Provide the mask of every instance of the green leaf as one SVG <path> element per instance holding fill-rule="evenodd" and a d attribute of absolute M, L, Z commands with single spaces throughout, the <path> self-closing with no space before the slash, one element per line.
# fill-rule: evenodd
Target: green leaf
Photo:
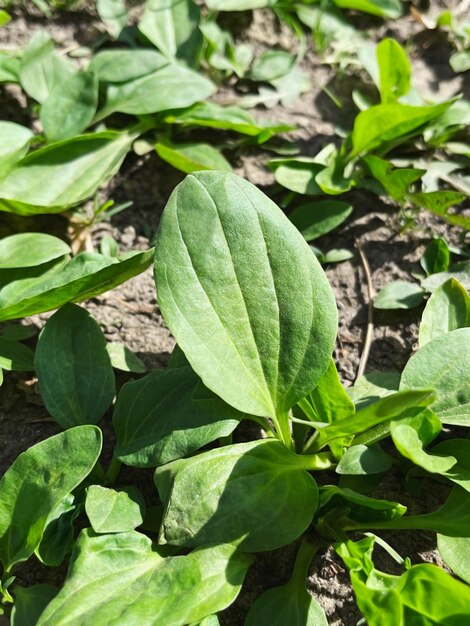
<path fill-rule="evenodd" d="M 16 341 L 0 337 L 0 367 L 5 370 L 12 371 L 30 371 L 34 370 L 34 352 L 28 347 Z"/>
<path fill-rule="evenodd" d="M 456 626 L 465 622 L 470 610 L 470 591 L 468 587 L 451 576 L 435 565 L 423 564 L 413 566 L 400 576 L 395 576 L 383 573 L 375 569 L 370 555 L 373 539 L 369 537 L 355 544 L 349 541 L 336 547 L 337 552 L 343 559 L 349 569 L 357 603 L 369 626 L 395 626 L 401 623 L 416 626 Z"/>
<path fill-rule="evenodd" d="M 366 13 L 380 17 L 387 17 L 395 19 L 402 15 L 402 8 L 400 0 L 334 0 L 334 2 L 338 7 L 360 11 Z"/>
<path fill-rule="evenodd" d="M 0 240 L 0 269 L 8 269 L 30 267 L 34 267 L 61 257 L 70 254 L 70 248 L 63 240 L 45 233 L 19 233 L 4 238 Z"/>
<path fill-rule="evenodd" d="M 93 56 L 88 69 L 98 76 L 99 82 L 125 83 L 152 73 L 168 64 L 169 60 L 155 50 L 145 49 L 116 49 L 103 49 Z"/>
<path fill-rule="evenodd" d="M 387 104 L 394 103 L 401 97 L 407 94 L 411 87 L 411 65 L 406 53 L 400 44 L 393 39 L 387 38 L 381 41 L 377 46 L 376 53 L 379 71 L 379 87 L 382 103 Z M 399 1 L 393 2 L 399 11 L 397 18 L 401 13 L 401 6 Z"/>
<path fill-rule="evenodd" d="M 15 123 L 6 121 L 0 121 L 0 178 L 4 177 L 11 167 L 27 153 L 31 140 L 34 136 L 30 129 Z"/>
<path fill-rule="evenodd" d="M 462 328 L 437 337 L 422 347 L 410 358 L 403 371 L 400 385 L 400 389 L 415 388 L 425 384 L 434 388 L 436 392 L 436 400 L 432 408 L 444 424 L 468 426 L 470 421 L 470 328 Z"/>
<path fill-rule="evenodd" d="M 393 465 L 393 461 L 392 457 L 383 451 L 378 445 L 366 446 L 362 445 L 354 445 L 347 449 L 336 468 L 337 473 L 343 475 L 365 475 L 378 474 L 386 471 Z"/>
<path fill-rule="evenodd" d="M 370 372 L 356 380 L 354 386 L 348 388 L 347 393 L 358 409 L 362 408 L 374 402 L 380 398 L 391 394 L 398 390 L 400 381 L 400 374 L 396 372 Z"/>
<path fill-rule="evenodd" d="M 435 191 L 431 192 L 424 192 L 409 194 L 408 200 L 422 208 L 424 208 L 441 217 L 450 223 L 461 227 L 470 230 L 470 219 L 462 215 L 449 213 L 449 209 L 465 200 L 469 196 L 465 193 L 456 191 Z"/>
<path fill-rule="evenodd" d="M 103 487 L 99 485 L 91 485 L 87 490 L 85 505 L 85 510 L 94 531 L 99 534 L 108 533 L 118 533 L 131 531 L 141 525 L 145 516 L 145 502 L 139 490 L 133 486 L 123 488 L 116 490 Z"/>
<path fill-rule="evenodd" d="M 54 598 L 58 591 L 55 586 L 48 584 L 37 584 L 26 588 L 18 586 L 14 588 L 15 602 L 11 614 L 12 626 L 32 626 L 32 624 L 36 624 L 42 613 L 51 600 Z"/>
<path fill-rule="evenodd" d="M 329 523 L 333 524 L 338 528 L 347 527 L 356 523 L 369 522 L 372 527 L 377 523 L 384 521 L 390 522 L 401 518 L 406 511 L 406 507 L 397 502 L 374 498 L 358 493 L 350 489 L 328 485 L 320 488 L 320 500 L 318 517 L 327 516 Z"/>
<path fill-rule="evenodd" d="M 22 215 L 33 215 L 39 213 L 53 213 L 60 212 L 90 197 L 116 173 L 136 136 L 130 134 L 111 131 L 89 134 L 49 145 L 33 152 L 17 163 L 0 183 L 0 210 L 8 211 Z"/>
<path fill-rule="evenodd" d="M 418 306 L 422 303 L 425 290 L 418 285 L 401 280 L 397 280 L 386 285 L 374 298 L 374 307 L 377 309 L 410 309 Z"/>
<path fill-rule="evenodd" d="M 449 59 L 449 63 L 454 72 L 460 73 L 461 72 L 467 72 L 470 68 L 470 50 L 461 50 L 463 51 L 453 53 Z"/>
<path fill-rule="evenodd" d="M 449 537 L 438 533 L 437 538 L 437 544 L 439 552 L 446 565 L 452 570 L 454 574 L 458 576 L 465 581 L 470 584 L 470 537 Z"/>
<path fill-rule="evenodd" d="M 450 263 L 450 253 L 449 248 L 445 240 L 440 237 L 432 239 L 426 248 L 420 260 L 421 267 L 423 268 L 427 275 L 436 273 L 446 271 Z"/>
<path fill-rule="evenodd" d="M 314 387 L 328 366 L 336 334 L 336 309 L 331 289 L 316 258 L 302 237 L 277 206 L 251 184 L 232 174 L 217 172 L 199 172 L 189 176 L 175 189 L 164 211 L 157 236 L 155 267 L 159 304 L 168 325 L 192 366 L 205 384 L 227 402 L 242 412 L 275 418 L 285 413 Z"/>
<path fill-rule="evenodd" d="M 11 16 L 8 12 L 4 10 L 0 10 L 0 27 L 5 25 L 8 24 L 11 20 Z"/>
<path fill-rule="evenodd" d="M 405 417 L 411 411 L 420 407 L 425 407 L 434 401 L 433 389 L 418 389 L 416 385 L 413 390 L 403 390 L 379 399 L 356 412 L 354 419 L 345 418 L 321 428 L 317 431 L 312 448 L 316 451 L 335 439 L 359 434 L 390 420 Z"/>
<path fill-rule="evenodd" d="M 106 92 L 106 101 L 103 108 L 98 111 L 95 121 L 100 120 L 115 112 L 126 113 L 136 115 L 152 114 L 177 108 L 187 107 L 199 101 L 205 100 L 215 92 L 215 85 L 202 75 L 178 63 L 171 63 L 152 73 L 122 84 L 108 84 Z"/>
<path fill-rule="evenodd" d="M 230 606 L 238 594 L 251 561 L 250 557 L 239 553 L 234 546 L 224 545 L 202 548 L 187 555 L 164 558 L 159 555 L 148 537 L 134 531 L 109 535 L 96 535 L 89 529 L 83 531 L 78 539 L 64 586 L 42 614 L 36 626 L 99 626 L 109 624 L 110 619 L 121 620 L 124 614 L 127 622 L 147 626 L 163 625 L 168 626 L 181 626 L 185 624 L 197 623 L 205 617 Z"/>
<path fill-rule="evenodd" d="M 148 0 L 143 14 L 138 24 L 139 31 L 166 56 L 170 58 L 180 58 L 192 65 L 198 65 L 197 61 L 202 48 L 203 40 L 202 35 L 199 29 L 200 11 L 197 5 L 191 0 Z"/>
<path fill-rule="evenodd" d="M 470 261 L 463 261 L 449 266 L 448 271 L 431 275 L 422 281 L 422 286 L 428 291 L 433 292 L 446 282 L 452 278 L 456 280 L 461 284 L 463 288 L 469 290 L 470 288 Z"/>
<path fill-rule="evenodd" d="M 13 565 L 30 557 L 39 544 L 48 516 L 58 503 L 79 485 L 93 469 L 101 450 L 102 439 L 100 430 L 94 426 L 81 426 L 64 432 L 49 438 L 35 445 L 19 456 L 4 475 L 0 482 L 0 558 L 6 570 L 10 570 Z"/>
<path fill-rule="evenodd" d="M 307 241 L 313 240 L 333 230 L 346 220 L 352 212 L 353 208 L 351 204 L 345 202 L 325 200 L 326 201 L 313 202 L 301 205 L 295 209 L 289 214 L 289 218 L 301 233 Z"/>
<path fill-rule="evenodd" d="M 50 36 L 45 31 L 39 30 L 33 36 L 24 50 L 20 66 L 19 77 L 21 85 L 28 95 L 41 103 L 45 101 L 53 89 L 62 85 L 75 71 L 73 65 L 63 56 L 58 55 L 54 49 L 54 43 Z"/>
<path fill-rule="evenodd" d="M 243 626 L 302 626 L 329 626 L 325 614 L 321 606 L 308 592 L 306 588 L 306 579 L 308 575 L 309 566 L 316 549 L 313 545 L 304 540 L 299 549 L 292 576 L 288 583 L 282 586 L 270 589 L 257 598 L 251 606 Z"/>
<path fill-rule="evenodd" d="M 123 371 L 137 373 L 143 373 L 146 371 L 146 367 L 142 360 L 133 352 L 127 348 L 124 344 L 117 342 L 110 342 L 105 345 L 113 368 Z"/>
<path fill-rule="evenodd" d="M 287 52 L 280 50 L 270 50 L 259 55 L 254 61 L 250 73 L 250 78 L 255 81 L 268 82 L 285 75 L 291 70 L 295 62 L 295 56 Z"/>
<path fill-rule="evenodd" d="M 98 104 L 98 80 L 93 72 L 83 71 L 73 75 L 62 83 L 54 87 L 40 109 L 40 118 L 47 140 L 51 142 L 72 138 L 84 131 L 92 121 Z"/>
<path fill-rule="evenodd" d="M 186 173 L 201 170 L 215 170 L 232 171 L 231 165 L 225 158 L 218 149 L 207 143 L 195 143 L 197 142 L 173 144 L 168 140 L 162 139 L 155 144 L 156 151 L 161 158 L 177 169 Z"/>
<path fill-rule="evenodd" d="M 47 321 L 38 341 L 35 362 L 41 393 L 46 407 L 53 418 L 65 429 L 76 425 L 98 423 L 112 402 L 115 392 L 114 374 L 109 356 L 106 349 L 106 339 L 98 324 L 84 308 L 74 304 L 66 304 Z"/>
<path fill-rule="evenodd" d="M 286 124 L 281 124 L 273 122 L 258 122 L 248 113 L 243 109 L 233 106 L 222 106 L 213 102 L 202 102 L 194 105 L 185 110 L 168 112 L 163 118 L 165 123 L 170 124 L 176 124 L 184 126 L 198 126 L 231 131 L 250 136 L 258 136 L 265 141 L 275 134 L 292 130 L 293 127 Z"/>
<path fill-rule="evenodd" d="M 138 381 L 126 383 L 120 391 L 114 411 L 113 421 L 117 439 L 115 456 L 128 465 L 140 467 L 155 467 L 187 455 L 218 438 L 230 435 L 244 416 L 225 403 L 203 385 L 200 379 L 186 362 L 184 366 L 163 370 L 156 370 Z"/>
<path fill-rule="evenodd" d="M 57 308 L 69 302 L 80 302 L 100 294 L 111 289 L 144 271 L 150 265 L 154 251 L 151 249 L 145 252 L 138 253 L 119 262 L 114 259 L 93 253 L 82 253 L 73 258 L 64 268 L 61 264 L 50 273 L 42 276 L 16 280 L 11 282 L 0 290 L 0 321 L 21 318 Z"/>
<path fill-rule="evenodd" d="M 35 554 L 40 561 L 46 565 L 56 567 L 60 565 L 64 560 L 66 556 L 72 552 L 74 541 L 74 528 L 73 523 L 80 512 L 80 508 L 74 502 L 74 495 L 69 495 L 57 504 L 48 516 L 41 541 L 35 551 Z"/>
<path fill-rule="evenodd" d="M 318 421 L 328 423 L 332 423 L 341 419 L 350 418 L 355 414 L 355 408 L 346 391 L 342 385 L 333 359 L 330 359 L 330 363 L 326 371 L 315 388 L 309 395 L 298 403 L 307 417 L 313 421 Z"/>
<path fill-rule="evenodd" d="M 423 174 L 427 171 L 423 169 L 407 168 L 396 168 L 390 162 L 373 155 L 368 155 L 363 158 L 375 180 L 378 180 L 388 195 L 400 202 L 404 200 L 410 185 L 420 179 Z"/>
<path fill-rule="evenodd" d="M 403 139 L 419 133 L 424 125 L 444 112 L 453 102 L 450 101 L 430 106 L 410 106 L 397 103 L 391 104 L 379 104 L 359 113 L 355 119 L 352 134 L 352 141 L 353 147 L 349 157 L 351 159 L 371 151 L 388 143 Z"/>
<path fill-rule="evenodd" d="M 121 32 L 127 23 L 129 15 L 124 0 L 96 0 L 96 8 L 101 19 L 103 21 L 112 37 L 118 38 Z"/>
<path fill-rule="evenodd" d="M 309 525 L 317 508 L 318 490 L 315 482 L 304 468 L 308 468 L 309 457 L 296 455 L 279 442 L 270 439 L 233 445 L 209 451 L 188 459 L 175 461 L 157 469 L 155 475 L 156 484 L 165 509 L 160 535 L 160 543 L 189 547 L 210 543 L 237 542 L 243 551 L 254 552 L 276 549 L 296 539 Z"/>
<path fill-rule="evenodd" d="M 462 285 L 456 279 L 451 278 L 436 289 L 429 299 L 423 312 L 419 330 L 419 344 L 420 348 L 435 338 L 457 329 L 470 326 L 470 298 Z"/>
<path fill-rule="evenodd" d="M 322 191 L 316 180 L 316 176 L 323 170 L 325 166 L 311 158 L 307 157 L 298 157 L 291 159 L 274 160 L 270 161 L 270 167 L 274 168 L 274 176 L 277 182 L 288 189 L 295 192 L 306 195 L 314 195 L 321 194 Z"/>
<path fill-rule="evenodd" d="M 273 6 L 279 1 L 277 0 L 205 0 L 206 6 L 210 9 L 220 11 L 242 11 Z"/>

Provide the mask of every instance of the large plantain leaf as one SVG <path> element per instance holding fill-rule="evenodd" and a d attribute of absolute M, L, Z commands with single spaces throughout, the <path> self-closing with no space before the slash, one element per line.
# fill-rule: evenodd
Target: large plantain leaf
<path fill-rule="evenodd" d="M 188 176 L 174 191 L 165 209 L 157 237 L 155 268 L 159 304 L 170 329 L 196 372 L 210 389 L 240 411 L 273 418 L 286 412 L 315 386 L 328 366 L 336 335 L 337 315 L 333 294 L 323 271 L 307 243 L 278 207 L 254 186 L 233 174 L 220 172 L 198 172 Z"/>
<path fill-rule="evenodd" d="M 231 604 L 238 594 L 251 561 L 249 556 L 238 553 L 233 545 L 224 545 L 202 548 L 187 555 L 164 558 L 159 555 L 148 537 L 134 531 L 109 535 L 96 536 L 90 529 L 82 531 L 73 554 L 70 569 L 63 588 L 42 614 L 36 626 L 108 626 L 112 623 L 145 626 L 182 626 L 195 623 Z"/>

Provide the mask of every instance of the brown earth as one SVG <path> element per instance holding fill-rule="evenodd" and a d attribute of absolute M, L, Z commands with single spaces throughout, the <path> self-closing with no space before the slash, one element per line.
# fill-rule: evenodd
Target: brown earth
<path fill-rule="evenodd" d="M 364 191 L 347 194 L 356 209 L 344 227 L 318 241 L 322 249 L 347 248 L 355 252 L 353 260 L 325 267 L 337 299 L 340 321 L 335 359 L 344 384 L 353 384 L 363 348 L 368 315 L 369 296 L 364 268 L 357 251 L 357 244 L 361 247 L 370 265 L 374 290 L 397 278 L 410 279 L 425 246 L 434 235 L 441 235 L 454 244 L 462 241 L 462 232 L 428 215 L 420 215 L 416 228 L 403 232 L 397 208 Z M 92 238 L 95 246 L 104 234 L 112 234 L 119 243 L 121 251 L 147 247 L 157 227 L 159 217 L 172 190 L 183 177 L 152 154 L 144 157 L 130 156 L 105 193 L 117 202 L 134 201 L 131 208 L 94 228 Z M 152 274 L 150 270 L 118 288 L 86 303 L 86 307 L 100 323 L 108 339 L 123 342 L 143 359 L 148 368 L 165 367 L 174 342 L 158 309 Z M 269 118 L 299 126 L 289 137 L 297 141 L 302 152 L 311 156 L 334 138 L 335 127 L 349 125 L 348 109 L 338 110 L 323 90 L 326 85 L 338 94 L 349 94 L 351 80 L 323 63 L 310 51 L 303 64 L 312 79 L 312 90 L 289 107 L 254 112 L 259 118 Z M 57 431 L 57 427 L 48 416 L 34 381 L 20 374 L 7 375 L 0 393 L 0 473 L 4 472 L 20 452 Z M 384 25 L 378 20 L 367 20 L 375 26 L 374 36 L 392 35 L 409 45 L 420 90 L 431 97 L 441 99 L 469 89 L 468 79 L 453 74 L 447 63 L 450 49 L 444 38 L 434 32 L 423 31 L 423 27 L 409 16 Z M 102 27 L 91 10 L 76 9 L 45 18 L 35 8 L 14 11 L 14 20 L 0 31 L 0 46 L 23 46 L 37 28 L 46 28 L 61 47 L 67 48 L 77 42 L 81 45 L 92 43 Z M 401 370 L 416 346 L 417 330 L 421 309 L 409 311 L 374 313 L 374 330 L 367 370 Z M 330 548 L 317 554 L 311 566 L 309 589 L 326 610 L 330 626 L 353 626 L 360 618 L 345 569 Z M 249 606 L 262 591 L 287 581 L 295 555 L 295 546 L 289 546 L 275 552 L 259 555 L 247 578 L 244 590 L 235 604 L 220 617 L 224 626 L 241 626 Z M 253 44 L 257 52 L 276 47 L 292 50 L 297 45 L 289 31 L 279 28 L 268 11 L 256 11 L 252 23 L 242 23 L 240 37 Z M 410 556 L 413 562 L 438 561 L 434 536 L 426 533 L 401 533 L 385 537 L 404 556 Z M 249 151 L 237 156 L 235 171 L 270 193 L 276 192 L 273 177 L 265 165 L 271 154 Z M 426 488 L 419 496 L 406 494 L 393 477 L 379 495 L 398 500 L 421 512 L 437 507 L 436 495 Z M 0 85 L 3 118 L 29 124 L 32 116 L 26 101 L 17 89 Z M 30 562 L 20 568 L 18 581 L 22 584 L 59 579 L 62 571 L 54 573 Z M 64 227 L 62 219 L 45 217 L 27 223 L 26 229 L 52 229 L 60 233 Z M 0 228 L 7 232 L 19 227 L 9 219 L 0 215 Z M 392 567 L 384 552 L 377 563 L 389 572 Z M 104 427 L 110 450 L 112 431 L 108 415 Z M 41 327 L 48 313 L 26 320 Z M 139 485 L 152 478 L 150 473 L 140 472 Z M 121 373 L 118 384 L 129 378 Z"/>

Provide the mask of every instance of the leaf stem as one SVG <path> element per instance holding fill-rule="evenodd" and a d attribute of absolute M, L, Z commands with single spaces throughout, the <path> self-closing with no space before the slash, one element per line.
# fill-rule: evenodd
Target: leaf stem
<path fill-rule="evenodd" d="M 279 438 L 289 450 L 294 451 L 294 446 L 290 429 L 289 421 L 289 417 L 288 413 L 283 413 L 276 416 L 273 420 Z"/>
<path fill-rule="evenodd" d="M 303 469 L 313 471 L 326 470 L 336 466 L 336 462 L 332 456 L 330 452 L 320 452 L 322 453 L 308 455 L 302 454 L 298 455 L 299 463 Z"/>
<path fill-rule="evenodd" d="M 114 455 L 104 477 L 104 484 L 109 485 L 114 485 L 119 474 L 121 469 L 122 464 Z"/>
<path fill-rule="evenodd" d="M 308 574 L 311 562 L 316 553 L 320 549 L 320 544 L 311 542 L 305 535 L 300 545 L 296 558 L 292 575 L 290 581 L 290 583 L 297 587 L 297 586 L 306 585 L 306 581 Z"/>

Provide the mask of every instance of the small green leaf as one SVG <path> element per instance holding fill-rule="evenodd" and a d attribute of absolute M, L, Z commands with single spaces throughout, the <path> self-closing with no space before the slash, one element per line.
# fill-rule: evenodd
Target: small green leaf
<path fill-rule="evenodd" d="M 160 543 L 189 547 L 211 543 L 237 542 L 244 551 L 255 552 L 275 549 L 289 543 L 299 536 L 311 522 L 317 507 L 318 489 L 314 480 L 303 468 L 308 467 L 309 457 L 294 454 L 278 441 L 265 440 L 228 446 L 206 452 L 185 460 L 174 461 L 156 470 L 155 479 L 165 510 L 160 535 Z"/>
<path fill-rule="evenodd" d="M 102 439 L 100 430 L 94 426 L 81 426 L 69 430 L 49 438 L 35 445 L 19 456 L 0 481 L 0 558 L 6 570 L 10 569 L 13 565 L 28 558 L 39 545 L 47 519 L 57 504 L 79 485 L 93 469 L 101 450 Z"/>
<path fill-rule="evenodd" d="M 24 50 L 20 66 L 19 77 L 22 86 L 26 93 L 40 103 L 44 102 L 55 87 L 63 84 L 75 71 L 73 65 L 63 56 L 56 53 L 54 49 L 54 42 L 46 31 L 39 30 L 33 36 Z"/>
<path fill-rule="evenodd" d="M 6 121 L 0 121 L 0 177 L 4 177 L 11 167 L 27 153 L 31 140 L 34 136 L 30 129 L 15 123 Z"/>
<path fill-rule="evenodd" d="M 35 554 L 40 561 L 46 565 L 53 567 L 59 566 L 64 560 L 66 556 L 72 552 L 74 541 L 74 528 L 73 523 L 80 512 L 80 508 L 74 502 L 74 496 L 70 494 L 58 503 L 48 516 L 41 541 L 35 551 Z"/>
<path fill-rule="evenodd" d="M 430 106 L 413 106 L 396 103 L 392 104 L 379 104 L 359 113 L 355 119 L 352 134 L 352 140 L 353 148 L 349 158 L 354 158 L 390 142 L 395 142 L 402 138 L 408 138 L 413 134 L 418 134 L 423 126 L 443 113 L 453 102 L 450 101 Z"/>
<path fill-rule="evenodd" d="M 400 0 L 334 0 L 334 3 L 339 7 L 359 11 L 380 17 L 387 17 L 395 19 L 402 15 L 402 6 Z"/>
<path fill-rule="evenodd" d="M 295 56 L 287 52 L 280 50 L 271 50 L 260 54 L 254 61 L 249 76 L 253 81 L 268 82 L 285 75 L 291 70 L 295 62 Z"/>
<path fill-rule="evenodd" d="M 279 0 L 206 0 L 205 3 L 209 9 L 220 11 L 243 11 L 266 7 L 275 5 Z"/>
<path fill-rule="evenodd" d="M 93 56 L 88 69 L 98 76 L 99 82 L 124 83 L 133 80 L 154 72 L 168 64 L 169 60 L 155 50 L 145 49 L 119 49 L 103 49 Z"/>
<path fill-rule="evenodd" d="M 51 600 L 56 596 L 58 589 L 52 585 L 48 584 L 37 584 L 26 588 L 18 586 L 14 588 L 15 602 L 11 614 L 12 626 L 29 626 L 36 624 L 42 613 Z"/>
<path fill-rule="evenodd" d="M 380 398 L 390 395 L 399 389 L 400 378 L 400 374 L 396 372 L 370 372 L 356 380 L 355 384 L 347 389 L 347 393 L 358 409 L 362 408 L 376 401 Z"/>
<path fill-rule="evenodd" d="M 132 486 L 116 490 L 103 487 L 99 485 L 91 485 L 87 490 L 85 505 L 85 510 L 94 531 L 99 534 L 108 533 L 127 532 L 133 530 L 142 524 L 145 514 L 145 501 L 137 488 Z"/>
<path fill-rule="evenodd" d="M 203 43 L 202 35 L 199 29 L 200 13 L 199 7 L 191 0 L 148 0 L 143 14 L 138 24 L 139 31 L 167 57 L 184 59 L 189 64 L 197 66 L 197 62 Z"/>
<path fill-rule="evenodd" d="M 0 240 L 0 269 L 6 269 L 30 267 L 34 267 L 71 253 L 70 247 L 63 240 L 45 233 L 19 233 L 4 238 Z"/>
<path fill-rule="evenodd" d="M 184 366 L 173 366 L 165 370 L 156 370 L 138 381 L 126 383 L 120 391 L 114 411 L 113 422 L 117 437 L 115 456 L 128 465 L 140 467 L 155 467 L 185 456 L 218 438 L 230 435 L 239 423 L 243 415 L 228 405 L 206 388 L 182 355 Z"/>
<path fill-rule="evenodd" d="M 409 389 L 418 387 L 424 384 L 434 388 L 436 392 L 436 400 L 432 408 L 443 424 L 449 424 L 467 426 L 470 422 L 470 328 L 462 328 L 437 337 L 422 347 L 410 358 L 403 371 L 400 385 L 401 389 Z"/>
<path fill-rule="evenodd" d="M 419 330 L 419 344 L 420 348 L 435 338 L 457 329 L 470 326 L 470 298 L 467 292 L 461 284 L 455 278 L 451 278 L 437 288 L 429 299 L 423 312 Z"/>
<path fill-rule="evenodd" d="M 8 12 L 4 10 L 0 10 L 0 27 L 5 25 L 8 24 L 11 20 L 11 16 Z"/>
<path fill-rule="evenodd" d="M 390 162 L 373 155 L 368 155 L 363 158 L 375 180 L 378 180 L 386 192 L 394 199 L 398 201 L 403 201 L 408 191 L 410 185 L 420 179 L 427 170 L 412 168 L 396 168 Z"/>
<path fill-rule="evenodd" d="M 122 84 L 108 84 L 106 92 L 106 100 L 103 108 L 98 111 L 95 121 L 100 120 L 116 112 L 138 115 L 151 114 L 166 111 L 171 109 L 187 107 L 212 95 L 215 90 L 215 85 L 206 78 L 181 64 L 171 63 L 152 73 Z"/>
<path fill-rule="evenodd" d="M 425 291 L 418 285 L 401 280 L 397 280 L 386 285 L 374 298 L 374 307 L 377 309 L 410 309 L 418 306 L 423 302 L 423 298 Z"/>
<path fill-rule="evenodd" d="M 320 500 L 318 518 L 328 515 L 328 519 L 339 528 L 346 528 L 356 523 L 369 522 L 372 527 L 381 522 L 391 522 L 402 517 L 406 511 L 406 507 L 400 503 L 382 499 L 373 498 L 356 492 L 346 488 L 328 485 L 320 488 Z"/>
<path fill-rule="evenodd" d="M 124 614 L 127 622 L 147 626 L 158 624 L 169 626 L 198 623 L 207 616 L 222 610 L 231 604 L 238 595 L 247 570 L 252 561 L 250 557 L 239 553 L 233 545 L 223 545 L 201 548 L 186 555 L 163 558 L 158 553 L 148 537 L 134 531 L 109 535 L 96 535 L 90 529 L 82 531 L 78 539 L 64 586 L 43 612 L 36 626 L 64 626 L 71 623 L 75 626 L 86 626 L 110 623 L 109 619 L 122 620 Z M 137 598 L 138 602 L 129 600 Z"/>
<path fill-rule="evenodd" d="M 437 544 L 439 552 L 446 565 L 452 570 L 454 574 L 458 576 L 465 581 L 470 584 L 470 537 L 449 537 L 438 533 L 437 538 Z"/>
<path fill-rule="evenodd" d="M 84 135 L 46 146 L 33 152 L 17 163 L 0 183 L 0 210 L 26 215 L 60 212 L 90 197 L 116 173 L 136 136 L 110 130 L 106 132 Z"/>
<path fill-rule="evenodd" d="M 452 67 L 453 71 L 459 73 L 468 71 L 470 68 L 470 50 L 461 50 L 463 51 L 453 53 L 449 59 L 449 63 Z"/>
<path fill-rule="evenodd" d="M 103 21 L 112 37 L 118 38 L 122 30 L 126 25 L 129 17 L 124 0 L 96 0 L 96 8 L 101 19 Z"/>
<path fill-rule="evenodd" d="M 379 80 L 381 99 L 382 103 L 387 104 L 395 102 L 402 96 L 406 95 L 411 87 L 411 65 L 406 53 L 399 43 L 392 39 L 386 38 L 381 41 L 377 46 L 376 53 L 379 70 Z M 399 1 L 391 2 L 398 6 L 399 14 L 401 14 L 401 6 Z"/>
<path fill-rule="evenodd" d="M 146 366 L 140 358 L 123 344 L 118 342 L 110 342 L 105 345 L 113 368 L 123 371 L 137 373 L 144 373 L 146 370 Z"/>
<path fill-rule="evenodd" d="M 425 192 L 409 194 L 408 200 L 422 208 L 424 208 L 441 217 L 450 223 L 464 228 L 470 231 L 470 219 L 458 214 L 449 213 L 449 209 L 467 199 L 468 195 L 465 193 L 454 191 L 435 191 L 431 192 Z"/>
<path fill-rule="evenodd" d="M 186 173 L 201 170 L 213 170 L 232 171 L 231 166 L 219 150 L 210 144 L 204 143 L 184 143 L 174 144 L 167 140 L 160 140 L 155 146 L 158 155 L 165 161 L 177 169 Z"/>
<path fill-rule="evenodd" d="M 323 193 L 316 180 L 317 174 L 323 170 L 325 166 L 311 158 L 307 157 L 297 157 L 290 159 L 272 160 L 269 165 L 274 171 L 274 176 L 277 182 L 281 185 L 292 191 L 305 195 L 315 195 Z"/>
<path fill-rule="evenodd" d="M 313 202 L 302 205 L 293 210 L 288 217 L 301 233 L 307 241 L 313 240 L 335 229 L 347 219 L 354 209 L 351 204 L 345 202 L 325 200 L 326 201 Z"/>
<path fill-rule="evenodd" d="M 82 253 L 73 258 L 65 267 L 61 264 L 55 267 L 52 271 L 41 276 L 15 280 L 0 289 L 0 321 L 20 318 L 60 307 L 68 302 L 79 302 L 90 298 L 109 290 L 144 271 L 151 262 L 154 251 L 152 250 L 136 254 L 119 262 L 114 259 L 93 253 Z"/>
<path fill-rule="evenodd" d="M 450 266 L 446 272 L 440 272 L 436 274 L 432 274 L 422 281 L 422 286 L 428 291 L 433 292 L 446 282 L 452 278 L 456 279 L 461 284 L 463 288 L 469 290 L 470 288 L 470 261 L 464 261 L 462 262 L 456 263 Z"/>
<path fill-rule="evenodd" d="M 445 240 L 440 237 L 432 239 L 426 248 L 420 260 L 421 267 L 423 268 L 427 275 L 445 271 L 448 269 L 450 262 L 450 253 L 449 248 Z"/>
<path fill-rule="evenodd" d="M 99 326 L 86 310 L 74 304 L 67 304 L 58 311 L 47 321 L 38 341 L 35 362 L 41 393 L 45 404 L 52 417 L 64 428 L 82 424 L 93 424 L 99 422 L 112 402 L 115 392 L 114 374 L 106 347 L 106 340 Z"/>
<path fill-rule="evenodd" d="M 364 445 L 354 445 L 347 449 L 336 468 L 336 473 L 344 475 L 366 475 L 382 473 L 389 469 L 393 463 L 392 457 L 386 453 L 377 445 L 366 446 Z"/>
<path fill-rule="evenodd" d="M 74 74 L 62 83 L 54 87 L 40 109 L 40 120 L 48 141 L 53 142 L 72 138 L 84 131 L 92 121 L 98 104 L 98 80 L 93 72 L 85 71 Z"/>
<path fill-rule="evenodd" d="M 5 370 L 10 371 L 34 371 L 34 352 L 28 347 L 16 341 L 1 337 L 0 338 L 0 367 Z"/>

